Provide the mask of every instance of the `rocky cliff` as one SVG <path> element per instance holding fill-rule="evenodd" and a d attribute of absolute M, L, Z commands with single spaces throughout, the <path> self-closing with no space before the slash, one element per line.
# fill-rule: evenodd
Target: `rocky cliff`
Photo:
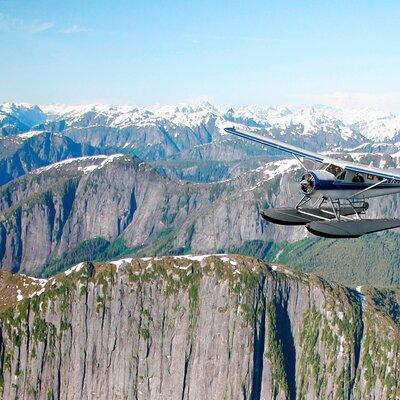
<path fill-rule="evenodd" d="M 48 263 L 58 259 L 70 260 L 70 264 L 63 262 L 63 268 L 85 258 L 96 259 L 125 253 L 143 255 L 181 254 L 191 252 L 219 252 L 231 249 L 249 254 L 244 248 L 256 240 L 266 244 L 283 240 L 291 242 L 302 238 L 306 235 L 302 227 L 284 227 L 266 223 L 259 215 L 263 208 L 293 205 L 298 201 L 296 180 L 301 172 L 295 160 L 274 161 L 232 179 L 206 184 L 199 184 L 164 178 L 150 166 L 133 157 L 121 154 L 108 156 L 102 155 L 65 160 L 36 170 L 0 187 L 0 266 L 11 271 L 37 274 Z M 393 196 L 371 202 L 369 215 L 396 215 L 397 199 Z M 63 270 L 52 266 L 50 272 Z M 68 252 L 76 255 L 66 258 Z M 107 247 L 108 256 L 103 251 Z"/>
<path fill-rule="evenodd" d="M 315 276 L 295 273 L 282 266 L 267 265 L 255 259 L 229 255 L 132 259 L 97 264 L 83 263 L 48 280 L 39 280 L 2 271 L 0 278 L 1 343 L 0 371 L 2 399 L 187 399 L 394 399 L 400 396 L 399 373 L 399 293 L 364 287 L 355 290 L 327 282 Z"/>
<path fill-rule="evenodd" d="M 125 247 L 135 253 L 150 255 L 190 252 L 209 252 L 240 245 L 247 240 L 265 240 L 265 236 L 278 238 L 303 237 L 303 231 L 295 228 L 280 231 L 260 218 L 260 210 L 272 204 L 280 204 L 290 201 L 289 178 L 282 178 L 282 172 L 297 168 L 295 162 L 272 164 L 232 180 L 210 184 L 197 184 L 166 179 L 162 177 L 148 165 L 126 155 L 88 157 L 66 160 L 35 171 L 0 188 L 0 264 L 2 268 L 35 274 L 42 265 L 55 257 L 63 257 L 64 253 L 74 249 L 86 240 L 101 239 L 112 244 L 118 239 Z"/>
<path fill-rule="evenodd" d="M 44 131 L 35 131 L 7 137 L 0 137 L 0 186 L 35 169 L 69 158 L 88 155 L 99 154 L 98 150 L 89 145 L 84 145 L 75 142 L 70 138 Z"/>

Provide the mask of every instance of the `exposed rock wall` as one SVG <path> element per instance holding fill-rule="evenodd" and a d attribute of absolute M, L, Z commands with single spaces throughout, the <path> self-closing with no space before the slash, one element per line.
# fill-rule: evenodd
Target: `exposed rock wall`
<path fill-rule="evenodd" d="M 42 132 L 26 138 L 18 136 L 12 136 L 1 139 L 0 148 L 0 186 L 37 168 L 45 166 L 65 159 L 96 154 L 100 152 L 92 146 L 75 142 L 71 139 L 65 136 L 48 132 Z"/>
<path fill-rule="evenodd" d="M 374 301 L 367 287 L 360 293 L 338 285 L 332 285 L 314 276 L 301 275 L 279 266 L 269 266 L 254 259 L 237 256 L 142 259 L 111 264 L 81 265 L 48 281 L 37 282 L 28 277 L 3 273 L 0 283 L 3 295 L 1 303 L 1 380 L 4 399 L 243 399 L 395 399 L 400 395 L 399 376 L 399 328 L 392 316 Z M 41 294 L 28 298 L 42 287 Z"/>
<path fill-rule="evenodd" d="M 104 160 L 100 156 L 56 164 L 27 175 L 0 188 L 0 266 L 6 269 L 34 274 L 38 268 L 51 258 L 59 257 L 85 240 L 99 237 L 111 242 L 121 236 L 128 247 L 141 249 L 146 254 L 162 254 L 171 251 L 213 252 L 240 245 L 247 240 L 272 240 L 301 238 L 304 234 L 302 228 L 284 229 L 267 223 L 259 216 L 262 208 L 273 204 L 292 201 L 287 176 L 281 181 L 280 177 L 259 182 L 265 178 L 262 172 L 256 171 L 233 180 L 211 184 L 195 184 L 164 179 L 149 166 L 133 158 L 121 155 Z M 165 242 L 164 247 L 156 247 L 161 240 Z"/>

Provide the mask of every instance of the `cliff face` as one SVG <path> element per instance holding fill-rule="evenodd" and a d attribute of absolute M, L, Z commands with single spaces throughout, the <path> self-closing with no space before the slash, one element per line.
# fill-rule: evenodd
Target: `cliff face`
<path fill-rule="evenodd" d="M 149 166 L 129 156 L 115 155 L 109 157 L 99 156 L 69 160 L 35 171 L 0 188 L 0 266 L 14 272 L 20 271 L 33 274 L 47 261 L 55 257 L 62 257 L 64 253 L 80 245 L 83 241 L 98 238 L 111 242 L 120 237 L 126 246 L 147 255 L 189 252 L 213 252 L 233 246 L 240 246 L 243 241 L 270 238 L 302 237 L 304 231 L 295 228 L 279 232 L 274 225 L 268 225 L 259 216 L 260 210 L 266 206 L 290 200 L 287 177 L 280 182 L 279 174 L 270 176 L 261 171 L 255 171 L 233 180 L 211 184 L 195 184 L 164 179 Z"/>
<path fill-rule="evenodd" d="M 31 132 L 19 135 L 0 138 L 0 186 L 37 168 L 69 158 L 87 155 L 99 154 L 98 150 L 89 145 L 84 145 L 74 142 L 71 138 L 48 132 Z"/>
<path fill-rule="evenodd" d="M 301 173 L 295 161 L 289 160 L 273 162 L 235 178 L 209 184 L 198 184 L 163 178 L 154 169 L 135 158 L 125 155 L 85 157 L 65 160 L 31 172 L 0 187 L 0 267 L 15 272 L 19 271 L 34 274 L 46 263 L 65 256 L 67 252 L 79 253 L 87 241 L 102 241 L 114 248 L 121 245 L 132 254 L 146 255 L 218 252 L 236 248 L 238 252 L 255 241 L 262 241 L 267 246 L 269 241 L 294 241 L 305 237 L 304 227 L 284 227 L 267 223 L 259 215 L 263 208 L 293 205 L 299 199 L 291 194 L 299 187 L 296 181 Z M 396 215 L 397 202 L 396 196 L 372 200 L 368 215 Z M 99 257 L 87 258 L 93 255 L 86 252 L 72 261 L 68 266 L 82 259 L 105 259 L 101 253 Z"/>
<path fill-rule="evenodd" d="M 397 322 L 399 305 L 397 294 L 366 288 L 356 291 L 334 284 L 330 284 L 314 276 L 301 275 L 279 266 L 270 266 L 250 257 L 224 256 L 194 256 L 138 259 L 96 264 L 81 264 L 46 281 L 3 272 L 1 276 L 1 384 L 4 399 L 230 399 L 394 399 L 400 395 L 399 374 L 400 335 Z"/>

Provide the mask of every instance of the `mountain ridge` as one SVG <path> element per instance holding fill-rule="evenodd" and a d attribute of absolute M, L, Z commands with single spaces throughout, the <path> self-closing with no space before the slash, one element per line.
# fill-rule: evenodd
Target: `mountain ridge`
<path fill-rule="evenodd" d="M 341 133 L 344 138 L 359 134 L 372 141 L 395 140 L 400 130 L 400 118 L 391 112 L 362 109 L 345 110 L 321 105 L 306 107 L 277 106 L 261 107 L 250 106 L 244 107 L 220 107 L 206 102 L 198 105 L 190 104 L 184 104 L 172 106 L 156 106 L 144 107 L 101 105 L 97 104 L 77 106 L 45 105 L 35 105 L 6 103 L 0 104 L 0 126 L 2 118 L 11 117 L 17 118 L 20 123 L 30 127 L 51 122 L 65 121 L 67 127 L 107 126 L 120 129 L 132 126 L 164 124 L 168 121 L 172 124 L 186 126 L 192 128 L 201 124 L 206 124 L 209 118 L 216 117 L 220 125 L 229 122 L 247 125 L 254 128 L 275 129 L 286 132 L 291 127 L 302 126 L 298 132 L 307 135 L 314 134 L 318 130 L 345 130 Z"/>
<path fill-rule="evenodd" d="M 206 397 L 214 400 L 228 396 L 237 399 L 297 399 L 312 400 L 322 398 L 344 399 L 392 399 L 399 395 L 398 372 L 396 366 L 399 362 L 398 295 L 366 287 L 350 289 L 312 275 L 300 274 L 280 265 L 264 263 L 253 258 L 227 254 L 197 256 L 159 257 L 118 260 L 107 263 L 82 263 L 46 281 L 7 273 L 0 273 L 0 285 L 3 294 L 0 324 L 3 334 L 0 340 L 0 376 L 1 388 L 4 398 L 26 397 L 78 399 L 95 395 L 100 399 L 137 398 L 141 399 Z"/>

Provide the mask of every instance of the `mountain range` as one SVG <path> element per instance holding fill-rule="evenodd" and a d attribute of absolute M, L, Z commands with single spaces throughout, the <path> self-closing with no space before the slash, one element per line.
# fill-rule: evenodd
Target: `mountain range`
<path fill-rule="evenodd" d="M 307 143 L 309 137 L 318 138 L 313 146 L 322 149 L 327 146 L 344 146 L 351 147 L 368 142 L 395 143 L 399 140 L 400 118 L 393 113 L 368 110 L 342 110 L 324 106 L 317 106 L 305 108 L 283 107 L 257 107 L 227 108 L 219 107 L 206 103 L 196 106 L 186 104 L 175 106 L 139 107 L 95 105 L 82 106 L 36 105 L 5 103 L 0 105 L 0 131 L 3 136 L 39 128 L 54 131 L 65 132 L 76 136 L 79 129 L 80 140 L 96 140 L 91 136 L 101 135 L 97 139 L 97 145 L 116 145 L 127 148 L 134 148 L 138 145 L 151 147 L 158 145 L 166 151 L 152 157 L 164 157 L 194 146 L 209 143 L 226 135 L 222 129 L 227 125 L 236 124 L 261 129 L 275 136 L 285 136 L 289 140 L 293 136 L 300 136 L 296 139 Z M 106 137 L 98 133 L 98 127 L 106 128 L 115 134 Z"/>
<path fill-rule="evenodd" d="M 233 125 L 253 129 L 273 137 L 331 155 L 379 167 L 396 168 L 400 167 L 400 123 L 393 113 L 341 110 L 323 106 L 305 108 L 283 107 L 220 108 L 210 104 L 144 107 L 34 105 L 9 103 L 0 105 L 0 389 L 3 399 L 150 399 L 179 398 L 290 399 L 394 399 L 400 396 L 398 369 L 399 360 L 400 276 L 400 235 L 397 231 L 343 241 L 308 237 L 304 227 L 284 227 L 268 223 L 259 216 L 262 208 L 290 206 L 298 202 L 302 165 L 280 153 L 227 135 L 222 128 Z M 398 199 L 396 195 L 370 200 L 369 216 L 394 216 L 398 211 Z"/>
<path fill-rule="evenodd" d="M 295 161 L 282 158 L 282 154 L 232 138 L 223 131 L 224 126 L 235 124 L 248 126 L 287 141 L 380 167 L 399 167 L 398 144 L 394 128 L 397 117 L 390 113 L 344 111 L 322 106 L 301 109 L 282 107 L 225 109 L 206 103 L 198 106 L 188 105 L 141 108 L 105 106 L 35 106 L 24 104 L 2 104 L 0 108 L 2 136 L 0 142 L 0 265 L 9 271 L 48 276 L 84 259 L 104 259 L 127 253 L 141 255 L 198 253 L 236 250 L 243 253 L 288 260 L 296 267 L 309 271 L 310 263 L 305 255 L 319 255 L 324 246 L 317 242 L 298 241 L 306 237 L 302 228 L 284 228 L 268 224 L 259 217 L 260 210 L 267 207 L 293 205 L 298 200 L 298 186 L 301 170 Z M 400 278 L 394 267 L 396 259 L 386 257 L 382 280 L 377 281 L 374 264 L 362 276 L 362 283 L 396 284 Z M 322 268 L 326 259 L 322 256 L 321 262 L 313 268 L 348 283 L 352 266 L 330 257 L 331 263 Z M 369 214 L 391 216 L 397 212 L 397 196 L 391 196 L 371 202 Z M 298 254 L 290 243 L 306 248 L 301 257 L 291 255 Z M 365 133 L 374 126 L 381 126 L 381 130 L 373 135 Z M 364 239 L 353 245 L 364 249 Z M 332 269 L 339 272 L 330 275 Z"/>

